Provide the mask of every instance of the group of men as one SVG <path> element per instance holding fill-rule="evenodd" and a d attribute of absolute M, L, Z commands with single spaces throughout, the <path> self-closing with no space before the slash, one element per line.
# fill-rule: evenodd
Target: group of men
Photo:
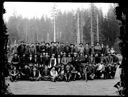
<path fill-rule="evenodd" d="M 66 81 L 81 79 L 88 79 L 101 78 L 103 74 L 104 78 L 114 78 L 114 75 L 116 70 L 116 66 L 119 62 L 117 57 L 115 56 L 116 52 L 113 48 L 110 49 L 108 45 L 104 46 L 103 42 L 102 44 L 96 43 L 96 45 L 94 46 L 90 46 L 87 42 L 86 44 L 80 43 L 78 46 L 73 44 L 65 43 L 54 42 L 48 43 L 43 42 L 39 43 L 40 42 L 34 43 L 26 43 L 22 41 L 21 43 L 12 48 L 13 58 L 12 56 L 10 67 L 10 75 L 12 80 L 22 79 L 37 80 L 48 80 L 57 81 L 55 80 L 61 81 L 65 80 Z M 111 71 L 111 74 L 108 73 Z"/>

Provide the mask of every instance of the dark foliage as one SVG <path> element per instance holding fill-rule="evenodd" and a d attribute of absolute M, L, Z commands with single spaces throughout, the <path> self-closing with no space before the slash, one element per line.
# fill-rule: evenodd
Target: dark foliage
<path fill-rule="evenodd" d="M 8 74 L 7 67 L 7 46 L 8 38 L 8 34 L 6 30 L 7 29 L 5 25 L 3 20 L 0 22 L 2 22 L 1 26 L 2 24 L 2 29 L 0 33 L 1 33 L 0 38 L 0 45 L 1 43 L 0 50 L 0 94 L 2 95 L 9 94 L 7 90 L 8 87 L 5 81 L 5 76 L 6 78 Z M 2 16 L 5 12 L 5 8 L 4 10 L 3 5 L 1 2 Z"/>
<path fill-rule="evenodd" d="M 120 50 L 123 57 L 122 64 L 121 63 L 120 68 L 122 68 L 121 75 L 120 74 L 121 81 L 121 85 L 122 89 L 119 90 L 121 96 L 128 96 L 128 51 L 127 53 L 128 47 L 128 36 L 127 32 L 128 28 L 127 24 L 128 20 L 127 21 L 128 14 L 128 10 L 127 6 L 126 6 L 121 3 L 120 3 L 118 7 L 116 7 L 116 11 L 117 19 L 121 21 L 122 23 L 122 25 L 120 27 L 120 37 L 121 41 L 119 45 L 120 46 Z"/>

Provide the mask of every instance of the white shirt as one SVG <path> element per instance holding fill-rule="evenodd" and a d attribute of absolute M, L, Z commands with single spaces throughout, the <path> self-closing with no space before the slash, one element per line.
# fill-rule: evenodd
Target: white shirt
<path fill-rule="evenodd" d="M 116 51 L 112 49 L 110 51 L 112 54 Z"/>
<path fill-rule="evenodd" d="M 99 64 L 97 70 L 101 70 L 103 67 L 103 65 L 101 64 Z"/>
<path fill-rule="evenodd" d="M 57 71 L 53 70 L 51 70 L 50 73 L 52 77 L 54 77 L 58 76 L 58 75 Z"/>

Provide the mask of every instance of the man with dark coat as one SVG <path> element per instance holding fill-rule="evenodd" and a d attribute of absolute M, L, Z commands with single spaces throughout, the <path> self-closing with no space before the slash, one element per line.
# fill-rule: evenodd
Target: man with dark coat
<path fill-rule="evenodd" d="M 35 47 L 36 49 L 36 54 L 39 55 L 40 53 L 40 48 L 39 43 L 36 43 Z"/>
<path fill-rule="evenodd" d="M 50 55 L 49 57 L 48 53 L 46 53 L 44 63 L 44 76 L 48 76 L 50 74 L 49 70 L 50 60 Z M 47 79 L 47 78 L 46 77 L 46 79 Z"/>
<path fill-rule="evenodd" d="M 32 68 L 34 64 L 34 57 L 31 53 L 27 59 L 27 63 L 29 64 L 27 64 L 30 70 L 32 70 Z"/>
<path fill-rule="evenodd" d="M 44 62 L 45 60 L 44 64 L 47 66 L 49 66 L 50 62 L 50 55 L 49 57 L 48 53 L 46 53 L 45 58 Z"/>
<path fill-rule="evenodd" d="M 18 46 L 17 50 L 19 57 L 23 57 L 22 56 L 25 52 L 25 46 L 24 42 L 20 42 L 22 43 Z"/>
<path fill-rule="evenodd" d="M 23 67 L 28 64 L 27 61 L 27 57 L 29 57 L 25 55 L 27 54 L 23 54 L 22 58 L 20 60 L 20 64 L 21 68 L 25 68 Z"/>
<path fill-rule="evenodd" d="M 19 77 L 19 71 L 15 68 L 17 67 L 13 67 L 13 69 L 9 71 L 10 79 L 12 82 L 17 80 Z"/>
<path fill-rule="evenodd" d="M 50 56 L 52 56 L 52 54 L 56 54 L 56 47 L 54 42 L 51 42 L 50 52 Z"/>
<path fill-rule="evenodd" d="M 58 72 L 58 79 L 59 81 L 63 81 L 65 77 L 65 72 L 63 64 L 59 69 Z"/>
<path fill-rule="evenodd" d="M 101 54 L 105 54 L 104 55 L 108 52 L 107 51 L 103 43 L 101 45 Z"/>
<path fill-rule="evenodd" d="M 39 62 L 39 57 L 36 53 L 34 56 L 34 63 L 38 68 Z"/>
<path fill-rule="evenodd" d="M 75 52 L 73 58 L 72 59 L 72 63 L 74 67 L 75 67 L 78 72 L 79 70 L 79 57 L 77 53 L 78 52 Z"/>
<path fill-rule="evenodd" d="M 39 64 L 43 66 L 45 65 L 45 51 L 42 55 L 42 52 L 39 57 Z"/>
<path fill-rule="evenodd" d="M 56 59 L 57 57 L 57 56 L 61 54 L 61 50 L 59 42 L 57 42 L 56 45 Z"/>
<path fill-rule="evenodd" d="M 83 70 L 85 67 L 86 61 L 85 63 L 85 58 L 84 53 L 80 53 L 79 58 L 79 64 L 78 62 L 79 66 L 79 71 L 81 74 L 82 75 L 83 74 Z"/>
<path fill-rule="evenodd" d="M 69 55 L 67 54 L 71 52 L 71 49 L 69 45 L 68 44 L 67 42 L 64 48 L 64 51 L 66 54 L 67 57 Z"/>
<path fill-rule="evenodd" d="M 101 58 L 97 52 L 95 55 L 95 63 L 97 64 L 101 62 Z"/>
<path fill-rule="evenodd" d="M 70 45 L 71 49 L 71 57 L 73 57 L 75 50 L 74 44 L 72 44 Z"/>
<path fill-rule="evenodd" d="M 94 55 L 95 54 L 94 47 L 94 45 L 91 45 L 90 50 L 90 56 L 91 54 Z"/>
<path fill-rule="evenodd" d="M 34 81 L 32 80 L 38 81 L 41 77 L 39 70 L 35 67 L 37 66 L 34 66 L 31 73 L 30 74 L 30 80 L 31 80 Z"/>
<path fill-rule="evenodd" d="M 45 48 L 45 53 L 48 53 L 50 56 L 50 44 L 48 43 L 46 43 Z"/>
<path fill-rule="evenodd" d="M 45 42 L 41 42 L 40 49 L 40 53 L 46 52 L 45 51 L 46 49 Z"/>
<path fill-rule="evenodd" d="M 61 63 L 61 58 L 59 54 L 56 59 L 56 65 L 57 71 L 58 71 L 62 64 Z"/>
<path fill-rule="evenodd" d="M 20 64 L 20 59 L 17 53 L 15 53 L 11 61 L 12 65 L 16 67 L 17 70 L 19 70 L 19 65 L 20 67 L 19 62 Z"/>
<path fill-rule="evenodd" d="M 71 80 L 75 81 L 76 79 L 76 77 L 78 73 L 78 71 L 76 71 L 75 67 L 72 67 L 71 74 Z"/>
<path fill-rule="evenodd" d="M 25 53 L 23 53 L 27 56 L 25 57 L 28 57 L 30 53 L 29 49 L 30 51 L 30 45 L 28 44 L 26 44 L 25 49 Z"/>
<path fill-rule="evenodd" d="M 62 42 L 60 45 L 60 49 L 61 53 L 60 51 L 61 58 L 63 56 L 64 48 L 64 44 Z"/>
<path fill-rule="evenodd" d="M 28 80 L 30 75 L 30 69 L 28 65 L 25 65 L 23 69 L 22 67 L 22 72 L 20 73 L 21 77 L 21 79 L 26 80 Z"/>

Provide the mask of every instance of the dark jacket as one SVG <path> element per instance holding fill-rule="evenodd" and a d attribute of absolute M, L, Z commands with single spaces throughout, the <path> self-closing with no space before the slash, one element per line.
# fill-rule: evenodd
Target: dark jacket
<path fill-rule="evenodd" d="M 19 57 L 20 56 L 22 56 L 25 52 L 25 45 L 19 45 L 17 49 Z"/>

